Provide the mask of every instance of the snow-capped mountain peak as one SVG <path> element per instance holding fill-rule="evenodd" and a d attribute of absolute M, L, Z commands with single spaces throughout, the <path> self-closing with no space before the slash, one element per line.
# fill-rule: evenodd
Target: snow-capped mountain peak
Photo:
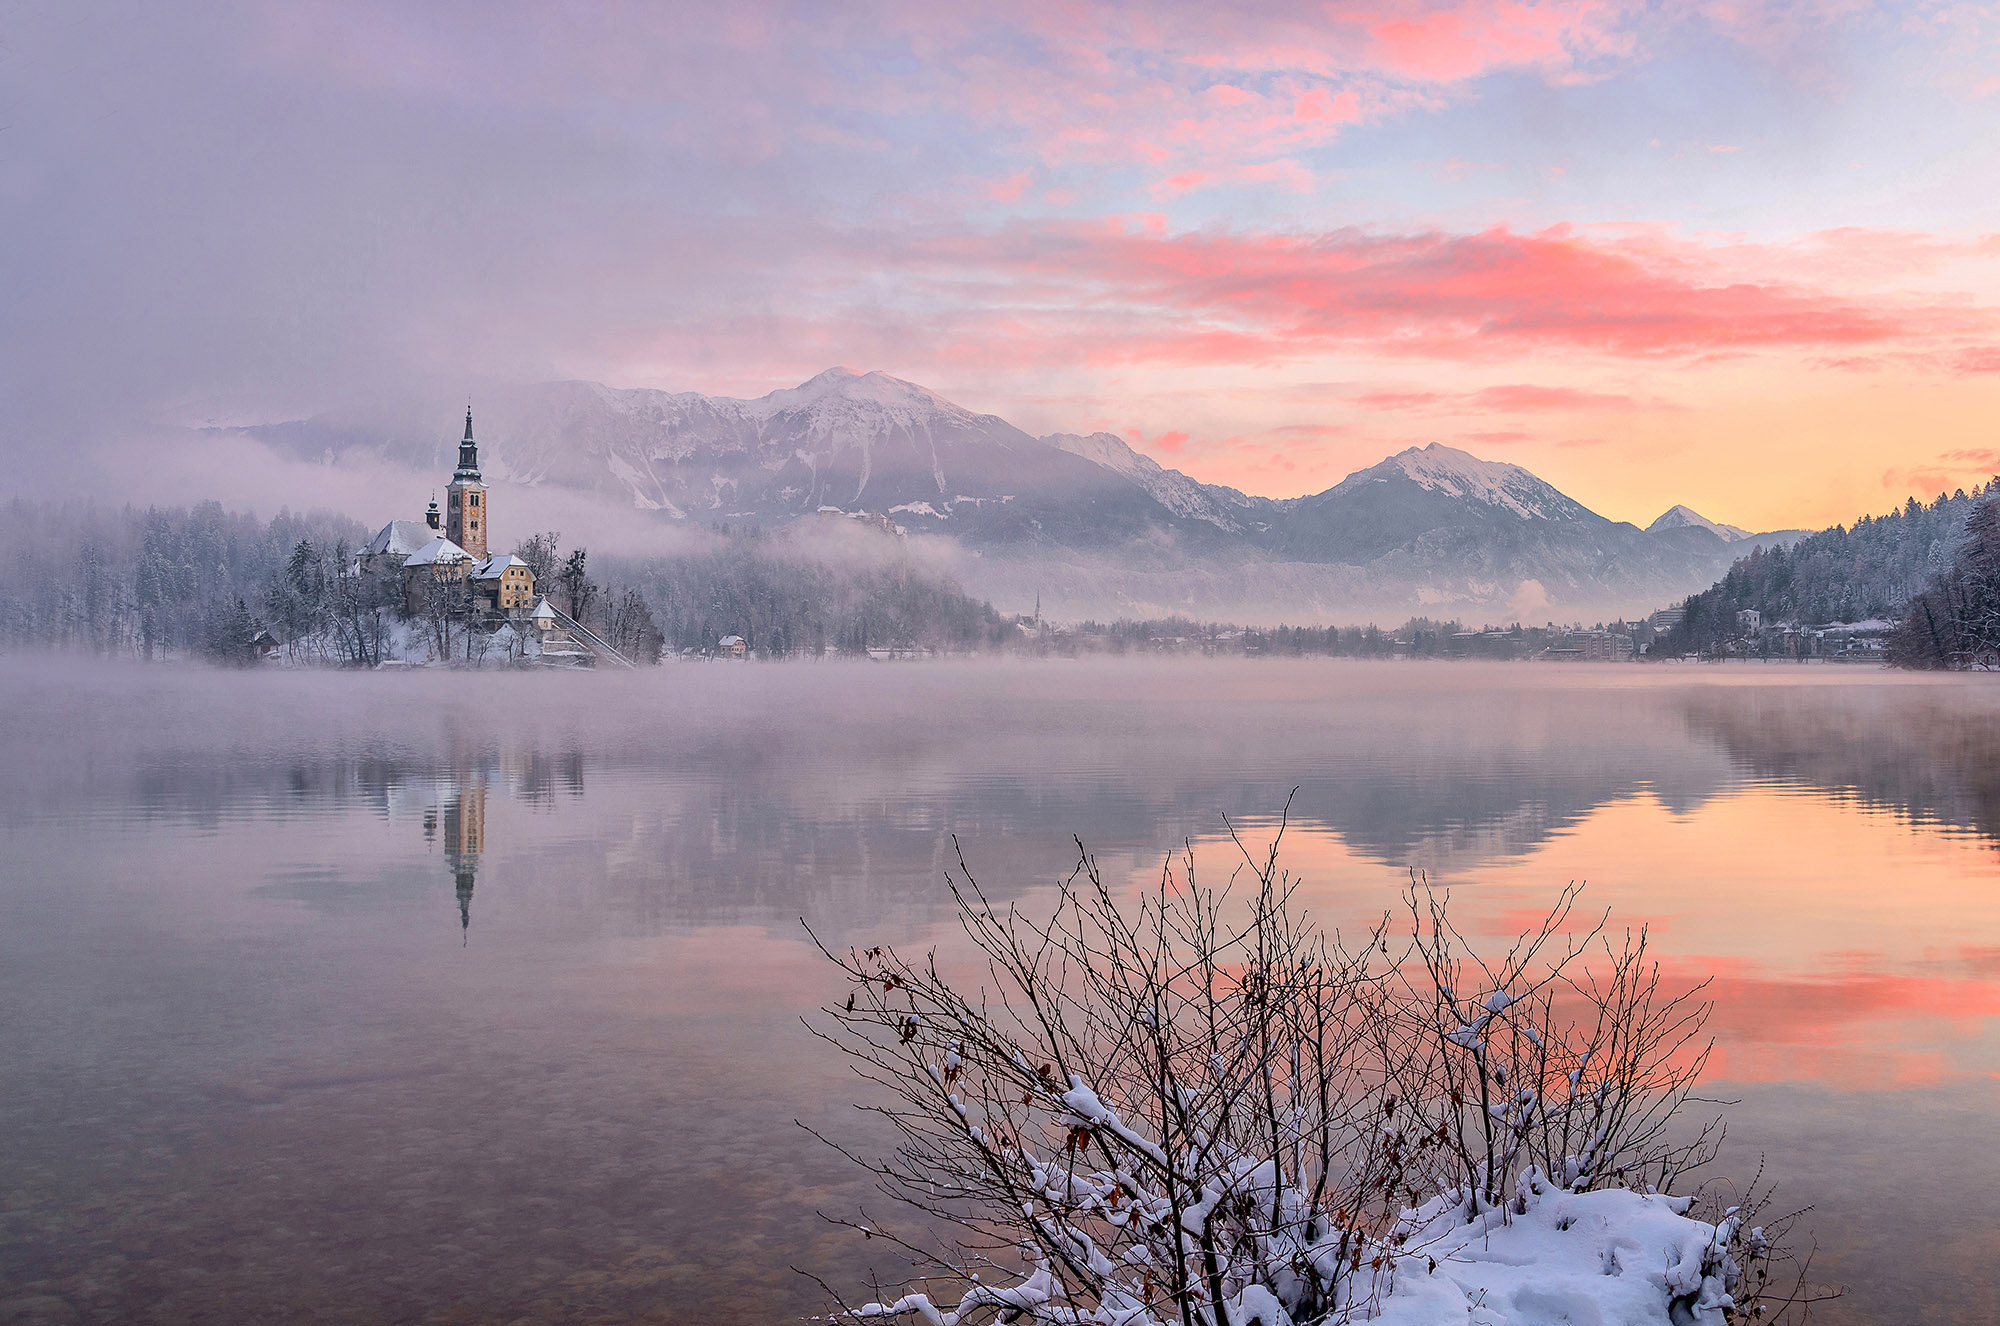
<path fill-rule="evenodd" d="M 1232 531 L 1240 529 L 1249 512 L 1265 503 L 1226 486 L 1204 484 L 1176 470 L 1164 468 L 1154 459 L 1139 452 L 1113 433 L 1099 432 L 1086 435 L 1057 433 L 1039 439 L 1057 449 L 1075 455 L 1133 481 L 1169 510 Z"/>
<path fill-rule="evenodd" d="M 801 413 L 836 418 L 867 415 L 872 428 L 887 423 L 907 426 L 931 422 L 941 417 L 967 422 L 979 417 L 920 386 L 878 371 L 859 373 L 838 366 L 821 373 L 797 387 L 780 389 L 739 404 L 746 417 L 763 420 Z"/>
<path fill-rule="evenodd" d="M 1677 504 L 1664 513 L 1647 527 L 1647 532 L 1652 533 L 1681 528 L 1699 528 L 1708 530 L 1727 542 L 1734 542 L 1750 537 L 1749 532 L 1739 527 L 1721 524 L 1710 520 L 1684 505 Z"/>
<path fill-rule="evenodd" d="M 1450 497 L 1498 508 L 1522 519 L 1575 520 L 1590 514 L 1572 499 L 1522 467 L 1504 462 L 1488 461 L 1461 450 L 1433 442 L 1425 447 L 1408 449 L 1346 479 L 1334 491 L 1395 478 L 1406 479 L 1424 488 Z"/>
<path fill-rule="evenodd" d="M 1128 477 L 1149 476 L 1161 472 L 1162 467 L 1150 457 L 1138 452 L 1114 434 L 1102 431 L 1085 435 L 1058 433 L 1042 437 L 1042 441 L 1059 449 L 1084 458 Z"/>

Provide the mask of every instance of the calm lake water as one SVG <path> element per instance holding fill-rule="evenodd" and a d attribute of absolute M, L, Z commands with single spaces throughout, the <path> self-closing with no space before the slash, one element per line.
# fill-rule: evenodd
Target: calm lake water
<path fill-rule="evenodd" d="M 1748 1176 L 1762 1154 L 1787 1206 L 1814 1205 L 1815 1278 L 1851 1286 L 1825 1321 L 1994 1322 L 2000 1310 L 2000 683 L 1831 669 L 1289 663 L 679 665 L 636 676 L 227 674 L 0 661 L 0 1288 L 0 1321 L 523 1320 L 785 1321 L 822 1306 L 792 1265 L 855 1283 L 877 1253 L 815 1218 L 870 1197 L 794 1120 L 856 1136 L 851 1079 L 798 1021 L 841 988 L 805 943 L 801 916 L 833 942 L 951 940 L 941 876 L 955 836 L 988 891 L 1035 906 L 1083 838 L 1108 871 L 1150 877 L 1182 842 L 1221 872 L 1225 813 L 1258 839 L 1296 786 L 1286 858 L 1329 923 L 1393 907 L 1412 866 L 1450 884 L 1464 924 L 1494 934 L 1578 878 L 1619 923 L 1650 923 L 1673 974 L 1716 978 L 1717 1094 L 1735 1097 L 1726 1169 Z"/>

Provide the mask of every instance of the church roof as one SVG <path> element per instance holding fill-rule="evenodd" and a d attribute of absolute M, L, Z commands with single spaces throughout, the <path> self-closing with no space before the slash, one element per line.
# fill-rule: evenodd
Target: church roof
<path fill-rule="evenodd" d="M 406 560 L 404 566 L 452 565 L 473 560 L 472 555 L 450 539 L 437 535 Z"/>
<path fill-rule="evenodd" d="M 397 520 L 385 525 L 364 550 L 364 556 L 387 555 L 409 557 L 439 535 L 424 521 Z"/>
<path fill-rule="evenodd" d="M 487 558 L 474 568 L 471 574 L 474 579 L 497 579 L 511 567 L 527 568 L 527 563 L 514 555 L 495 555 Z"/>

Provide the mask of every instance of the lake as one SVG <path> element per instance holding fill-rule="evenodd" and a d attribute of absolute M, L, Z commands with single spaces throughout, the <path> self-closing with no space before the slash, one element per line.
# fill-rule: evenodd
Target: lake
<path fill-rule="evenodd" d="M 1454 889 L 1454 909 L 1476 934 L 1503 932 L 1577 878 L 1617 925 L 1648 924 L 1673 979 L 1714 978 L 1715 1094 L 1735 1099 L 1722 1172 L 1747 1178 L 1760 1160 L 1819 1245 L 1812 1278 L 1851 1289 L 1815 1321 L 1990 1322 L 2000 1318 L 2000 682 L 1831 668 L 1326 663 L 1277 661 L 689 664 L 619 675 L 225 673 L 0 659 L 9 714 L 0 745 L 0 1321 L 525 1320 L 786 1321 L 824 1306 L 795 1266 L 857 1285 L 880 1252 L 816 1216 L 876 1206 L 867 1187 L 793 1121 L 864 1140 L 852 1077 L 799 1020 L 845 989 L 806 941 L 801 917 L 831 942 L 951 943 L 956 935 L 941 875 L 960 849 L 986 889 L 1033 910 L 1084 841 L 1107 872 L 1140 881 L 1185 843 L 1216 873 L 1230 866 L 1224 816 L 1261 843 L 1292 796 L 1284 859 L 1328 924 L 1356 925 L 1396 903 L 1412 869 Z"/>

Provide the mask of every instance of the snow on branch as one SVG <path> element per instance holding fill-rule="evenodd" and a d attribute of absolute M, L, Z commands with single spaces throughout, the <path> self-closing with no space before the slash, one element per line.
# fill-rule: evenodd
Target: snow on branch
<path fill-rule="evenodd" d="M 1215 888 L 1199 880 L 1191 852 L 1169 862 L 1151 887 L 1113 890 L 1084 849 L 1045 917 L 996 907 L 961 860 L 948 881 L 984 981 L 976 991 L 942 973 L 936 951 L 912 958 L 886 946 L 823 952 L 847 980 L 847 996 L 809 1027 L 850 1059 L 875 1095 L 861 1104 L 895 1130 L 890 1156 L 854 1159 L 915 1217 L 905 1233 L 842 1220 L 916 1258 L 925 1278 L 863 1304 L 835 1299 L 839 1320 L 1128 1326 L 1301 1326 L 1316 1323 L 1486 1321 L 1573 1319 L 1694 1322 L 1712 1326 L 1787 1302 L 1767 1292 L 1779 1228 L 1747 1228 L 1748 1205 L 1707 1224 L 1673 1188 L 1713 1156 L 1720 1125 L 1679 1123 L 1708 1054 L 1702 991 L 1666 991 L 1642 931 L 1614 943 L 1602 923 L 1571 925 L 1579 888 L 1564 888 L 1540 926 L 1485 957 L 1450 922 L 1447 896 L 1413 877 L 1400 927 L 1389 914 L 1352 943 L 1309 924 L 1277 859 L 1283 830 Z"/>

